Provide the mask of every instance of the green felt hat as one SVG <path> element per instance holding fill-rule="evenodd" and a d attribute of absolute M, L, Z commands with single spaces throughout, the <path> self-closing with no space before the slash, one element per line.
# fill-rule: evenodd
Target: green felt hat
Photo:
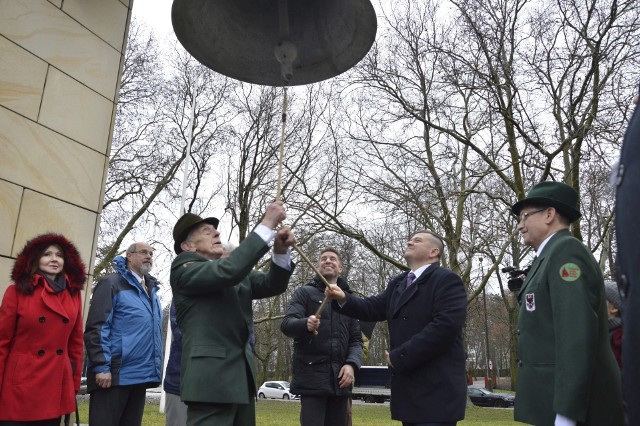
<path fill-rule="evenodd" d="M 174 249 L 175 253 L 179 254 L 183 251 L 180 246 L 182 242 L 186 240 L 191 230 L 198 225 L 202 223 L 208 223 L 212 225 L 217 229 L 219 222 L 218 218 L 212 217 L 204 218 L 204 219 L 197 215 L 192 213 L 186 213 L 181 217 L 179 218 L 173 229 Z"/>
<path fill-rule="evenodd" d="M 578 220 L 581 216 L 579 209 L 579 196 L 576 190 L 565 183 L 549 181 L 540 183 L 530 189 L 525 198 L 515 203 L 510 210 L 518 217 L 522 209 L 528 205 L 532 205 L 553 207 L 557 210 L 571 222 Z"/>

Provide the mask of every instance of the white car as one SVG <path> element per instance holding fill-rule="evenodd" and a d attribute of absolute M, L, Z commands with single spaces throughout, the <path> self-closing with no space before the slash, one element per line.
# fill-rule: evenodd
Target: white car
<path fill-rule="evenodd" d="M 257 392 L 258 398 L 263 399 L 267 398 L 276 399 L 298 399 L 298 396 L 291 393 L 290 390 L 290 383 L 286 381 L 268 381 L 264 382 Z"/>

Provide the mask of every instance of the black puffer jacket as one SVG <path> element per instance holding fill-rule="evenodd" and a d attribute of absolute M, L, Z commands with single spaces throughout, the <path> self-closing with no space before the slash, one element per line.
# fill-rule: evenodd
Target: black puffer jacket
<path fill-rule="evenodd" d="M 291 385 L 291 393 L 301 395 L 331 395 L 346 396 L 351 394 L 351 386 L 340 390 L 338 377 L 340 369 L 349 362 L 356 370 L 360 368 L 362 356 L 362 338 L 358 321 L 332 311 L 331 303 L 327 304 L 322 312 L 318 335 L 309 332 L 306 325 L 308 316 L 315 314 L 323 299 L 325 285 L 316 277 L 313 281 L 297 289 L 294 294 L 280 327 L 284 334 L 294 338 L 293 369 L 293 379 Z M 347 283 L 339 277 L 338 284 L 344 291 L 350 292 Z"/>

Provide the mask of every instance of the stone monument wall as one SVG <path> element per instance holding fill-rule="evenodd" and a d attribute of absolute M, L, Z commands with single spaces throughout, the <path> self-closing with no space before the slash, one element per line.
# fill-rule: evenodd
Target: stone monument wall
<path fill-rule="evenodd" d="M 76 244 L 91 273 L 94 260 L 119 84 L 133 0 L 0 0 L 0 294 L 4 294 L 15 257 L 28 239 L 45 232 L 62 233 Z M 87 289 L 91 286 L 92 277 L 88 276 Z M 85 313 L 89 297 L 85 294 Z"/>

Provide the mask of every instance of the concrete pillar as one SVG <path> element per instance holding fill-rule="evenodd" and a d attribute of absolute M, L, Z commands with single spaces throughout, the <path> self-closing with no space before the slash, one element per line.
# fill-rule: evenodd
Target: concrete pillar
<path fill-rule="evenodd" d="M 62 233 L 75 243 L 91 273 L 95 254 L 120 78 L 133 0 L 0 0 L 0 294 L 4 294 L 15 257 L 27 240 L 41 233 L 54 232 Z M 85 313 L 88 298 L 85 293 Z M 92 284 L 90 275 L 87 288 Z"/>

